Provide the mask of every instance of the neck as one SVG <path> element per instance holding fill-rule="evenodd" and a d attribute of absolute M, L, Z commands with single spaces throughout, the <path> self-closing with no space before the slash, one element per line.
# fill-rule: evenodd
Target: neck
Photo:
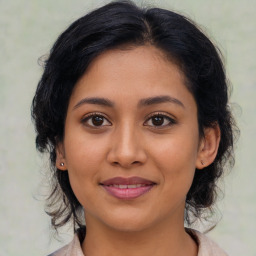
<path fill-rule="evenodd" d="M 126 256 L 172 256 L 176 255 L 183 256 L 197 256 L 197 246 L 193 239 L 186 233 L 183 223 L 160 223 L 153 228 L 136 231 L 122 231 L 110 228 L 100 223 L 96 224 L 91 222 L 91 220 L 87 220 L 87 226 L 86 237 L 82 245 L 82 249 L 85 255 L 86 256 L 115 256 L 119 255 Z"/>

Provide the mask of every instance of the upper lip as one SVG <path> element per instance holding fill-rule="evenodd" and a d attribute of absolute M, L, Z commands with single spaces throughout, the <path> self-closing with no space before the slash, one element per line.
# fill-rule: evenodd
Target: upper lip
<path fill-rule="evenodd" d="M 142 184 L 149 185 L 156 184 L 156 183 L 150 180 L 145 179 L 140 177 L 135 177 L 136 176 L 127 178 L 123 177 L 115 177 L 104 181 L 99 184 L 107 186 L 112 185 L 127 185 L 138 184 Z"/>

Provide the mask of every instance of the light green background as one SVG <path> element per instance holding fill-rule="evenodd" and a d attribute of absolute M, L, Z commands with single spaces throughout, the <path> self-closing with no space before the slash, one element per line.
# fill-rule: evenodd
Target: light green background
<path fill-rule="evenodd" d="M 60 32 L 74 20 L 91 9 L 101 5 L 104 1 L 68 0 L 0 0 L 0 122 L 0 255 L 5 256 L 45 255 L 59 247 L 71 238 L 66 229 L 61 232 L 62 241 L 58 242 L 53 238 L 53 234 L 49 228 L 49 220 L 43 209 L 43 195 L 48 189 L 42 181 L 45 177 L 44 172 L 48 166 L 41 156 L 36 153 L 34 143 L 34 132 L 30 117 L 30 104 L 37 83 L 42 72 L 42 68 L 37 63 L 37 58 L 48 52 L 52 44 Z M 237 148 L 237 159 L 235 168 L 225 179 L 225 198 L 218 204 L 223 216 L 217 227 L 209 235 L 219 243 L 230 255 L 237 256 L 243 255 L 256 256 L 256 172 L 254 162 L 256 158 L 255 148 L 256 142 L 256 119 L 255 115 L 256 105 L 256 1 L 252 0 L 214 0 L 167 0 L 163 1 L 136 1 L 145 4 L 150 3 L 176 10 L 189 16 L 204 27 L 207 32 L 221 48 L 226 60 L 228 75 L 233 85 L 232 102 L 237 102 L 242 108 L 235 108 L 235 112 L 241 131 L 241 135 Z"/>

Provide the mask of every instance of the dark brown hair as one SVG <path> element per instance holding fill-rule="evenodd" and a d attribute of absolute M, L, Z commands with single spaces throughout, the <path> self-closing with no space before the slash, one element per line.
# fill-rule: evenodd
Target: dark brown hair
<path fill-rule="evenodd" d="M 186 77 L 187 87 L 194 96 L 198 109 L 198 120 L 200 135 L 203 136 L 204 127 L 211 127 L 218 124 L 221 132 L 221 140 L 215 161 L 202 171 L 196 170 L 193 183 L 187 195 L 185 221 L 189 224 L 201 216 L 203 212 L 210 210 L 216 199 L 216 183 L 223 173 L 223 167 L 227 161 L 231 167 L 233 160 L 233 143 L 236 127 L 228 105 L 228 86 L 224 68 L 220 56 L 220 52 L 192 21 L 185 17 L 174 12 L 157 8 L 140 8 L 129 1 L 117 1 L 106 5 L 80 18 L 68 27 L 59 37 L 52 48 L 49 57 L 45 62 L 44 72 L 37 88 L 32 105 L 32 114 L 37 132 L 36 141 L 37 149 L 41 152 L 49 152 L 51 164 L 52 182 L 52 190 L 48 200 L 47 212 L 52 218 L 52 224 L 56 229 L 73 219 L 74 228 L 83 226 L 82 207 L 74 194 L 70 185 L 68 173 L 59 170 L 55 167 L 56 153 L 56 143 L 63 140 L 65 118 L 70 97 L 77 81 L 86 71 L 89 64 L 102 52 L 125 45 L 141 45 L 150 44 L 161 50 L 166 56 L 176 61 Z"/>

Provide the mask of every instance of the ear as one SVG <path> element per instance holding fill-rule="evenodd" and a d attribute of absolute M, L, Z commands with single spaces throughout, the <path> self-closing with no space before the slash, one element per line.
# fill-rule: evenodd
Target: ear
<path fill-rule="evenodd" d="M 220 140 L 220 129 L 218 124 L 217 124 L 212 127 L 208 127 L 204 129 L 204 135 L 201 140 L 200 142 L 198 154 L 196 164 L 196 168 L 198 169 L 202 169 L 208 166 L 214 161 L 218 151 Z"/>
<path fill-rule="evenodd" d="M 60 170 L 65 171 L 67 170 L 67 166 L 65 158 L 65 153 L 63 143 L 58 143 L 56 147 L 56 164 L 55 162 L 56 167 Z"/>

